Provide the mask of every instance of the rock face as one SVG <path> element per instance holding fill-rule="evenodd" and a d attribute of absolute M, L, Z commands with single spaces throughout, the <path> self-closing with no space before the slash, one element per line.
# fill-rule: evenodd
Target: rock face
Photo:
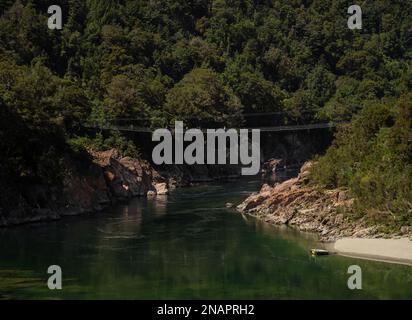
<path fill-rule="evenodd" d="M 105 181 L 101 167 L 94 163 L 90 163 L 85 167 L 81 168 L 75 160 L 68 156 L 62 162 L 65 172 L 62 186 L 29 185 L 24 189 L 15 190 L 2 186 L 2 193 L 12 197 L 8 199 L 0 199 L 0 226 L 5 226 L 49 220 L 55 220 L 67 215 L 74 215 L 101 210 L 105 207 L 110 204 L 112 200 L 110 191 Z"/>
<path fill-rule="evenodd" d="M 92 163 L 84 172 L 80 172 L 77 166 L 68 158 L 65 162 L 66 174 L 63 183 L 63 189 L 62 194 L 55 203 L 51 203 L 50 207 L 54 208 L 58 215 L 75 215 L 88 212 L 99 211 L 111 203 L 111 194 L 103 175 L 101 168 L 96 164 Z"/>
<path fill-rule="evenodd" d="M 126 199 L 138 196 L 145 196 L 149 190 L 153 190 L 152 182 L 153 172 L 150 166 L 142 163 L 136 159 L 128 157 L 121 158 L 115 149 L 104 152 L 94 153 L 96 161 L 102 169 L 106 183 L 113 197 L 120 199 Z"/>
<path fill-rule="evenodd" d="M 159 195 L 165 195 L 169 193 L 169 191 L 166 183 L 164 182 L 160 183 L 153 184 L 156 190 L 156 194 Z"/>
<path fill-rule="evenodd" d="M 103 152 L 90 152 L 89 156 L 80 160 L 67 155 L 63 161 L 64 177 L 61 186 L 39 185 L 31 185 L 12 188 L 6 181 L 0 181 L 0 227 L 25 223 L 59 219 L 64 216 L 100 211 L 117 201 L 139 196 L 147 196 L 152 198 L 158 195 L 167 195 L 171 189 L 180 186 L 187 186 L 199 182 L 211 181 L 215 179 L 238 176 L 239 172 L 239 166 L 180 166 L 174 165 L 157 170 L 147 163 L 130 157 L 122 157 L 116 149 Z"/>
<path fill-rule="evenodd" d="M 263 155 L 262 159 L 282 159 L 282 163 L 281 166 L 294 167 L 300 167 L 303 163 L 317 155 L 322 153 L 329 147 L 333 140 L 333 133 L 328 130 L 320 130 L 316 131 L 312 131 L 310 135 L 303 131 L 287 132 L 289 131 L 281 132 L 267 133 L 261 137 L 261 147 Z"/>
<path fill-rule="evenodd" d="M 67 215 L 76 215 L 84 213 L 100 211 L 116 201 L 138 196 L 145 196 L 149 193 L 155 194 L 156 190 L 153 180 L 161 178 L 159 174 L 147 164 L 135 159 L 128 157 L 121 158 L 118 152 L 114 149 L 104 152 L 91 153 L 92 161 L 84 161 L 80 163 L 68 156 L 64 159 L 63 164 L 65 172 L 63 182 L 61 187 L 38 185 L 27 186 L 25 190 L 8 190 L 6 186 L 2 186 L 2 194 L 0 200 L 0 227 L 38 221 L 55 220 Z M 164 186 L 159 192 L 166 192 L 168 186 Z M 5 199 L 6 195 L 13 198 Z"/>
<path fill-rule="evenodd" d="M 353 205 L 353 199 L 349 198 L 347 190 L 337 189 L 325 190 L 308 184 L 308 179 L 313 162 L 308 162 L 303 165 L 298 176 L 274 186 L 264 185 L 259 192 L 251 195 L 242 203 L 237 207 L 238 211 L 252 215 L 272 224 L 286 224 L 294 226 L 303 231 L 318 232 L 321 236 L 322 240 L 331 241 L 343 237 L 363 237 L 375 235 L 375 230 L 366 226 L 361 222 L 354 223 L 350 221 L 344 213 Z"/>

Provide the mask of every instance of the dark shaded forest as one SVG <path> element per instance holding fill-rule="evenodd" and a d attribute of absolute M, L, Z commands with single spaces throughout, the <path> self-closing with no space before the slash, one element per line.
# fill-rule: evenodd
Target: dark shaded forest
<path fill-rule="evenodd" d="M 363 30 L 350 30 L 347 26 L 347 8 L 354 3 L 344 0 L 137 0 L 53 0 L 0 1 L 0 181 L 18 186 L 28 183 L 60 184 L 64 173 L 60 161 L 66 153 L 81 154 L 87 149 L 102 150 L 116 146 L 124 155 L 139 156 L 139 147 L 119 132 L 99 132 L 91 134 L 84 126 L 91 123 L 105 124 L 120 118 L 138 118 L 144 126 L 153 127 L 166 126 L 177 118 L 192 127 L 237 126 L 251 120 L 246 115 L 253 113 L 273 113 L 273 124 L 296 124 L 334 121 L 350 122 L 339 129 L 334 143 L 325 156 L 319 158 L 313 173 L 313 181 L 327 187 L 348 187 L 358 200 L 355 216 L 369 215 L 372 221 L 390 226 L 412 224 L 411 114 L 412 110 L 412 2 L 405 0 L 388 0 L 365 1 L 363 5 Z M 60 5 L 63 12 L 63 30 L 49 30 L 47 26 L 47 7 L 52 4 Z"/>

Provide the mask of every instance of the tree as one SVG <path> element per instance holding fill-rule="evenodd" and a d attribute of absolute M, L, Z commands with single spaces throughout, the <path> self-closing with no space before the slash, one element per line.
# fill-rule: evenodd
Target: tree
<path fill-rule="evenodd" d="M 241 116 L 242 106 L 238 97 L 235 96 L 231 89 L 223 84 L 216 73 L 211 70 L 198 68 L 193 70 L 184 77 L 167 95 L 165 107 L 166 111 L 173 115 L 175 119 L 184 121 L 186 125 L 194 127 L 199 126 L 210 128 L 222 126 L 235 126 L 241 124 Z"/>

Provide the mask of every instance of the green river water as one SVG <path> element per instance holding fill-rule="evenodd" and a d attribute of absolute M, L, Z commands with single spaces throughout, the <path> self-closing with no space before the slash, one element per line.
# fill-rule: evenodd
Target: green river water
<path fill-rule="evenodd" d="M 203 186 L 176 190 L 168 196 L 155 199 L 134 199 L 129 203 L 116 206 L 98 214 L 67 218 L 54 222 L 28 225 L 0 230 L 0 299 L 273 299 L 371 299 L 412 298 L 412 267 L 336 256 L 312 258 L 307 250 L 319 246 L 314 235 L 299 232 L 286 227 L 273 227 L 225 208 L 227 202 L 238 203 L 251 192 L 259 189 L 259 182 L 242 180 L 230 183 Z M 60 265 L 63 275 L 63 290 L 49 290 L 46 283 L 48 278 L 47 269 L 51 265 Z M 347 286 L 348 267 L 355 264 L 362 268 L 363 290 L 349 290 Z"/>

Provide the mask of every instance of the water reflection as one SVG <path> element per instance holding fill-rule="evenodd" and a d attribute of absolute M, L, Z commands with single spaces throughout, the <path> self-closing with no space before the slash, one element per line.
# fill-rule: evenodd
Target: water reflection
<path fill-rule="evenodd" d="M 202 186 L 184 190 L 177 190 L 168 196 L 151 199 L 136 199 L 127 204 L 121 204 L 101 214 L 70 218 L 57 222 L 0 230 L 0 298 L 139 298 L 166 299 L 181 298 L 208 299 L 230 298 L 234 299 L 339 298 L 412 298 L 411 274 L 412 268 L 335 256 L 312 259 L 307 250 L 316 244 L 316 236 L 283 227 L 274 227 L 225 208 L 225 202 L 237 203 L 249 193 L 257 189 L 257 183 L 252 181 L 240 181 L 230 184 Z M 52 293 L 45 285 L 47 276 L 46 271 L 50 264 L 59 264 L 63 270 L 64 291 Z M 360 264 L 364 275 L 364 290 L 356 292 L 347 289 L 347 267 L 352 264 Z"/>

